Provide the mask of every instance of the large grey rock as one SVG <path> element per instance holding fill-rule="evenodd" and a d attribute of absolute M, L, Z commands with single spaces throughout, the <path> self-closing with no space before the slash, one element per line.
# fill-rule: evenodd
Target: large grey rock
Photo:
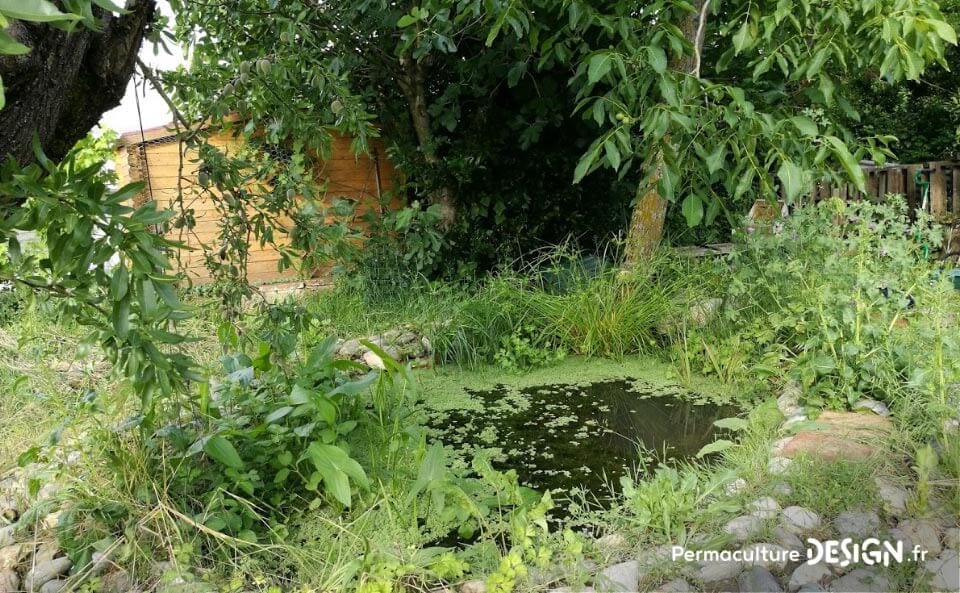
<path fill-rule="evenodd" d="M 941 551 L 941 546 L 939 530 L 937 526 L 933 521 L 920 519 L 907 519 L 899 522 L 898 527 L 912 542 L 928 552 L 928 558 L 938 555 Z"/>
<path fill-rule="evenodd" d="M 724 532 L 732 536 L 736 542 L 742 542 L 748 540 L 761 530 L 763 523 L 762 519 L 753 515 L 744 515 L 735 518 L 726 523 L 722 528 Z"/>
<path fill-rule="evenodd" d="M 780 394 L 777 399 L 777 404 L 778 408 L 785 418 L 799 412 L 799 402 L 802 392 L 800 385 L 796 380 L 789 380 L 784 386 Z"/>
<path fill-rule="evenodd" d="M 697 590 L 685 580 L 681 578 L 678 578 L 670 581 L 654 589 L 654 593 L 695 593 Z"/>
<path fill-rule="evenodd" d="M 783 571 L 789 561 L 789 551 L 787 548 L 774 544 L 764 542 L 751 544 L 743 548 L 744 554 L 744 565 L 748 567 L 758 567 L 769 569 L 774 568 L 779 571 Z"/>
<path fill-rule="evenodd" d="M 100 588 L 98 593 L 128 593 L 134 586 L 134 581 L 130 574 L 125 570 L 120 569 L 104 574 L 100 577 Z"/>
<path fill-rule="evenodd" d="M 815 529 L 820 526 L 821 519 L 817 513 L 809 509 L 798 506 L 785 507 L 781 513 L 783 526 L 792 532 L 798 534 Z"/>
<path fill-rule="evenodd" d="M 39 593 L 56 593 L 67 592 L 69 582 L 65 579 L 54 579 L 43 584 L 40 588 Z"/>
<path fill-rule="evenodd" d="M 20 591 L 20 579 L 17 573 L 12 570 L 4 570 L 0 572 L 0 593 L 15 593 Z"/>
<path fill-rule="evenodd" d="M 829 584 L 829 590 L 836 593 L 888 593 L 893 590 L 892 584 L 886 576 L 881 573 L 877 568 L 872 567 L 870 568 L 858 568 L 843 576 L 836 579 Z"/>
<path fill-rule="evenodd" d="M 792 591 L 796 591 L 807 585 L 814 584 L 818 586 L 823 585 L 832 575 L 831 571 L 824 564 L 811 564 L 803 563 L 793 571 L 788 582 L 788 590 Z"/>
<path fill-rule="evenodd" d="M 926 561 L 921 569 L 931 575 L 930 581 L 930 585 L 934 591 L 948 591 L 953 592 L 960 591 L 960 562 L 958 562 L 958 552 L 954 550 L 946 550 L 938 557 L 934 559 Z"/>
<path fill-rule="evenodd" d="M 610 566 L 602 570 L 597 576 L 593 583 L 594 587 L 597 591 L 615 592 L 632 592 L 638 589 L 640 573 L 638 561 L 634 560 Z"/>
<path fill-rule="evenodd" d="M 834 521 L 834 526 L 837 532 L 842 536 L 847 536 L 857 538 L 863 538 L 867 536 L 877 537 L 880 526 L 880 517 L 874 512 L 846 511 L 839 514 Z"/>
<path fill-rule="evenodd" d="M 909 497 L 909 493 L 905 488 L 895 485 L 880 478 L 876 478 L 875 482 L 878 488 L 878 494 L 883 502 L 885 511 L 895 517 L 901 517 L 906 513 L 907 503 Z"/>
<path fill-rule="evenodd" d="M 813 583 L 802 586 L 798 589 L 796 593 L 821 593 L 827 591 L 822 586 L 814 583 Z"/>
<path fill-rule="evenodd" d="M 386 367 L 381 357 L 372 351 L 368 350 L 362 354 L 362 361 L 369 367 L 373 369 L 384 370 Z"/>
<path fill-rule="evenodd" d="M 718 560 L 716 561 L 705 561 L 698 565 L 695 570 L 694 575 L 696 579 L 708 587 L 715 584 L 730 580 L 735 579 L 743 569 L 742 562 Z"/>
<path fill-rule="evenodd" d="M 31 593 L 37 593 L 44 584 L 61 576 L 66 574 L 72 566 L 71 560 L 65 557 L 61 557 L 37 563 L 26 575 L 24 581 L 24 588 Z"/>
<path fill-rule="evenodd" d="M 912 550 L 914 546 L 913 542 L 903 531 L 898 528 L 893 528 L 889 530 L 886 540 L 895 546 L 897 542 L 902 542 L 903 549 L 907 554 Z"/>
<path fill-rule="evenodd" d="M 777 526 L 772 531 L 772 536 L 775 542 L 780 546 L 789 550 L 804 550 L 805 546 L 803 542 L 798 536 L 782 526 Z"/>
<path fill-rule="evenodd" d="M 471 580 L 465 582 L 461 584 L 460 589 L 460 593 L 486 593 L 486 583 L 482 580 Z"/>
<path fill-rule="evenodd" d="M 766 497 L 762 497 L 748 504 L 748 509 L 750 509 L 752 515 L 761 519 L 770 519 L 776 517 L 781 510 L 781 506 L 776 500 L 768 496 Z"/>
<path fill-rule="evenodd" d="M 872 412 L 880 416 L 885 417 L 890 416 L 890 410 L 885 404 L 876 400 L 864 398 L 854 403 L 852 407 L 855 410 L 863 410 Z"/>
<path fill-rule="evenodd" d="M 337 349 L 338 354 L 346 358 L 353 358 L 361 353 L 361 352 L 367 348 L 361 344 L 359 338 L 349 340 L 341 344 Z"/>
<path fill-rule="evenodd" d="M 781 593 L 783 589 L 775 577 L 767 570 L 761 567 L 753 567 L 743 572 L 739 575 L 737 580 L 740 593 Z"/>
<path fill-rule="evenodd" d="M 779 457 L 772 457 L 768 463 L 768 472 L 773 475 L 780 475 L 786 473 L 787 470 L 792 462 L 792 459 L 777 456 Z"/>
<path fill-rule="evenodd" d="M 954 527 L 944 530 L 944 545 L 948 548 L 956 550 L 960 547 L 960 528 Z"/>

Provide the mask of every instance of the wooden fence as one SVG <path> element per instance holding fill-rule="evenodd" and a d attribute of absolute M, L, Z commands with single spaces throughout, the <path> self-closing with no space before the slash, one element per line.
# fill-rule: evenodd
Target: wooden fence
<path fill-rule="evenodd" d="M 848 200 L 866 199 L 873 201 L 882 201 L 887 194 L 900 194 L 905 196 L 912 211 L 922 205 L 924 185 L 929 184 L 929 194 L 926 210 L 938 221 L 951 221 L 960 218 L 960 162 L 950 161 L 935 161 L 926 163 L 912 164 L 892 164 L 877 166 L 870 162 L 861 162 L 861 167 L 866 176 L 866 192 L 862 193 L 851 185 L 817 182 L 809 195 L 816 201 L 835 196 Z M 919 171 L 921 184 L 917 184 L 916 175 Z"/>

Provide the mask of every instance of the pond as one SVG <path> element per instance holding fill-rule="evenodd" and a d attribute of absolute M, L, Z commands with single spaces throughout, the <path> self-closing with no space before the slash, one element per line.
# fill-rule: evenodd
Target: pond
<path fill-rule="evenodd" d="M 502 385 L 487 391 L 466 391 L 481 407 L 477 410 L 451 410 L 435 413 L 427 423 L 440 441 L 457 449 L 467 457 L 480 450 L 494 449 L 494 467 L 501 470 L 516 469 L 521 484 L 541 491 L 549 489 L 566 493 L 579 487 L 600 503 L 610 499 L 611 486 L 618 487 L 620 477 L 632 471 L 641 471 L 653 464 L 693 457 L 704 445 L 714 440 L 714 420 L 737 414 L 734 407 L 715 403 L 704 395 L 675 386 L 655 385 L 641 381 L 618 379 L 584 384 L 552 384 L 514 390 Z"/>

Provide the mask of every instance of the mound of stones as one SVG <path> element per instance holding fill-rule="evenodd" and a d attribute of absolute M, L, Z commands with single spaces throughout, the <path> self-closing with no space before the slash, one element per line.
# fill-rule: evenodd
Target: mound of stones
<path fill-rule="evenodd" d="M 410 363 L 415 367 L 430 367 L 433 363 L 433 346 L 428 338 L 409 328 L 398 328 L 367 336 L 339 342 L 336 349 L 336 357 L 343 359 L 347 359 L 362 363 L 372 368 L 381 369 L 385 368 L 384 362 L 379 355 L 363 343 L 368 342 L 383 350 L 386 354 L 402 364 Z"/>

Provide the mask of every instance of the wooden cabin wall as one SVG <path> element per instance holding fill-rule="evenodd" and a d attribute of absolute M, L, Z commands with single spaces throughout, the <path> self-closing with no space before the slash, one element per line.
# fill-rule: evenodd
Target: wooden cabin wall
<path fill-rule="evenodd" d="M 195 210 L 196 225 L 192 230 L 172 229 L 167 237 L 186 243 L 193 250 L 184 250 L 179 254 L 180 266 L 196 284 L 210 282 L 210 274 L 204 263 L 206 252 L 216 252 L 220 249 L 218 220 L 220 215 L 210 194 L 198 192 L 198 167 L 196 151 L 186 152 L 181 169 L 179 154 L 180 146 L 176 140 L 162 141 L 164 135 L 156 132 L 147 137 L 147 144 L 140 143 L 139 133 L 125 144 L 122 140 L 117 161 L 117 171 L 121 184 L 139 180 L 148 181 L 146 189 L 133 200 L 137 206 L 152 197 L 160 208 L 177 207 L 178 179 L 183 190 L 183 206 Z M 329 158 L 319 163 L 316 172 L 316 181 L 327 184 L 326 202 L 345 197 L 357 202 L 357 215 L 379 207 L 378 194 L 392 189 L 395 173 L 393 166 L 385 157 L 382 142 L 373 144 L 379 155 L 378 163 L 366 155 L 356 157 L 350 151 L 350 137 L 336 136 L 333 141 Z M 250 247 L 246 275 L 251 283 L 258 284 L 298 280 L 299 276 L 294 270 L 278 271 L 280 255 L 272 245 L 261 246 L 256 239 Z M 210 143 L 229 153 L 239 142 L 225 132 L 210 138 Z M 276 233 L 278 243 L 285 244 L 287 238 L 281 233 Z M 324 275 L 321 270 L 311 276 Z M 376 165 L 379 164 L 379 185 Z"/>

